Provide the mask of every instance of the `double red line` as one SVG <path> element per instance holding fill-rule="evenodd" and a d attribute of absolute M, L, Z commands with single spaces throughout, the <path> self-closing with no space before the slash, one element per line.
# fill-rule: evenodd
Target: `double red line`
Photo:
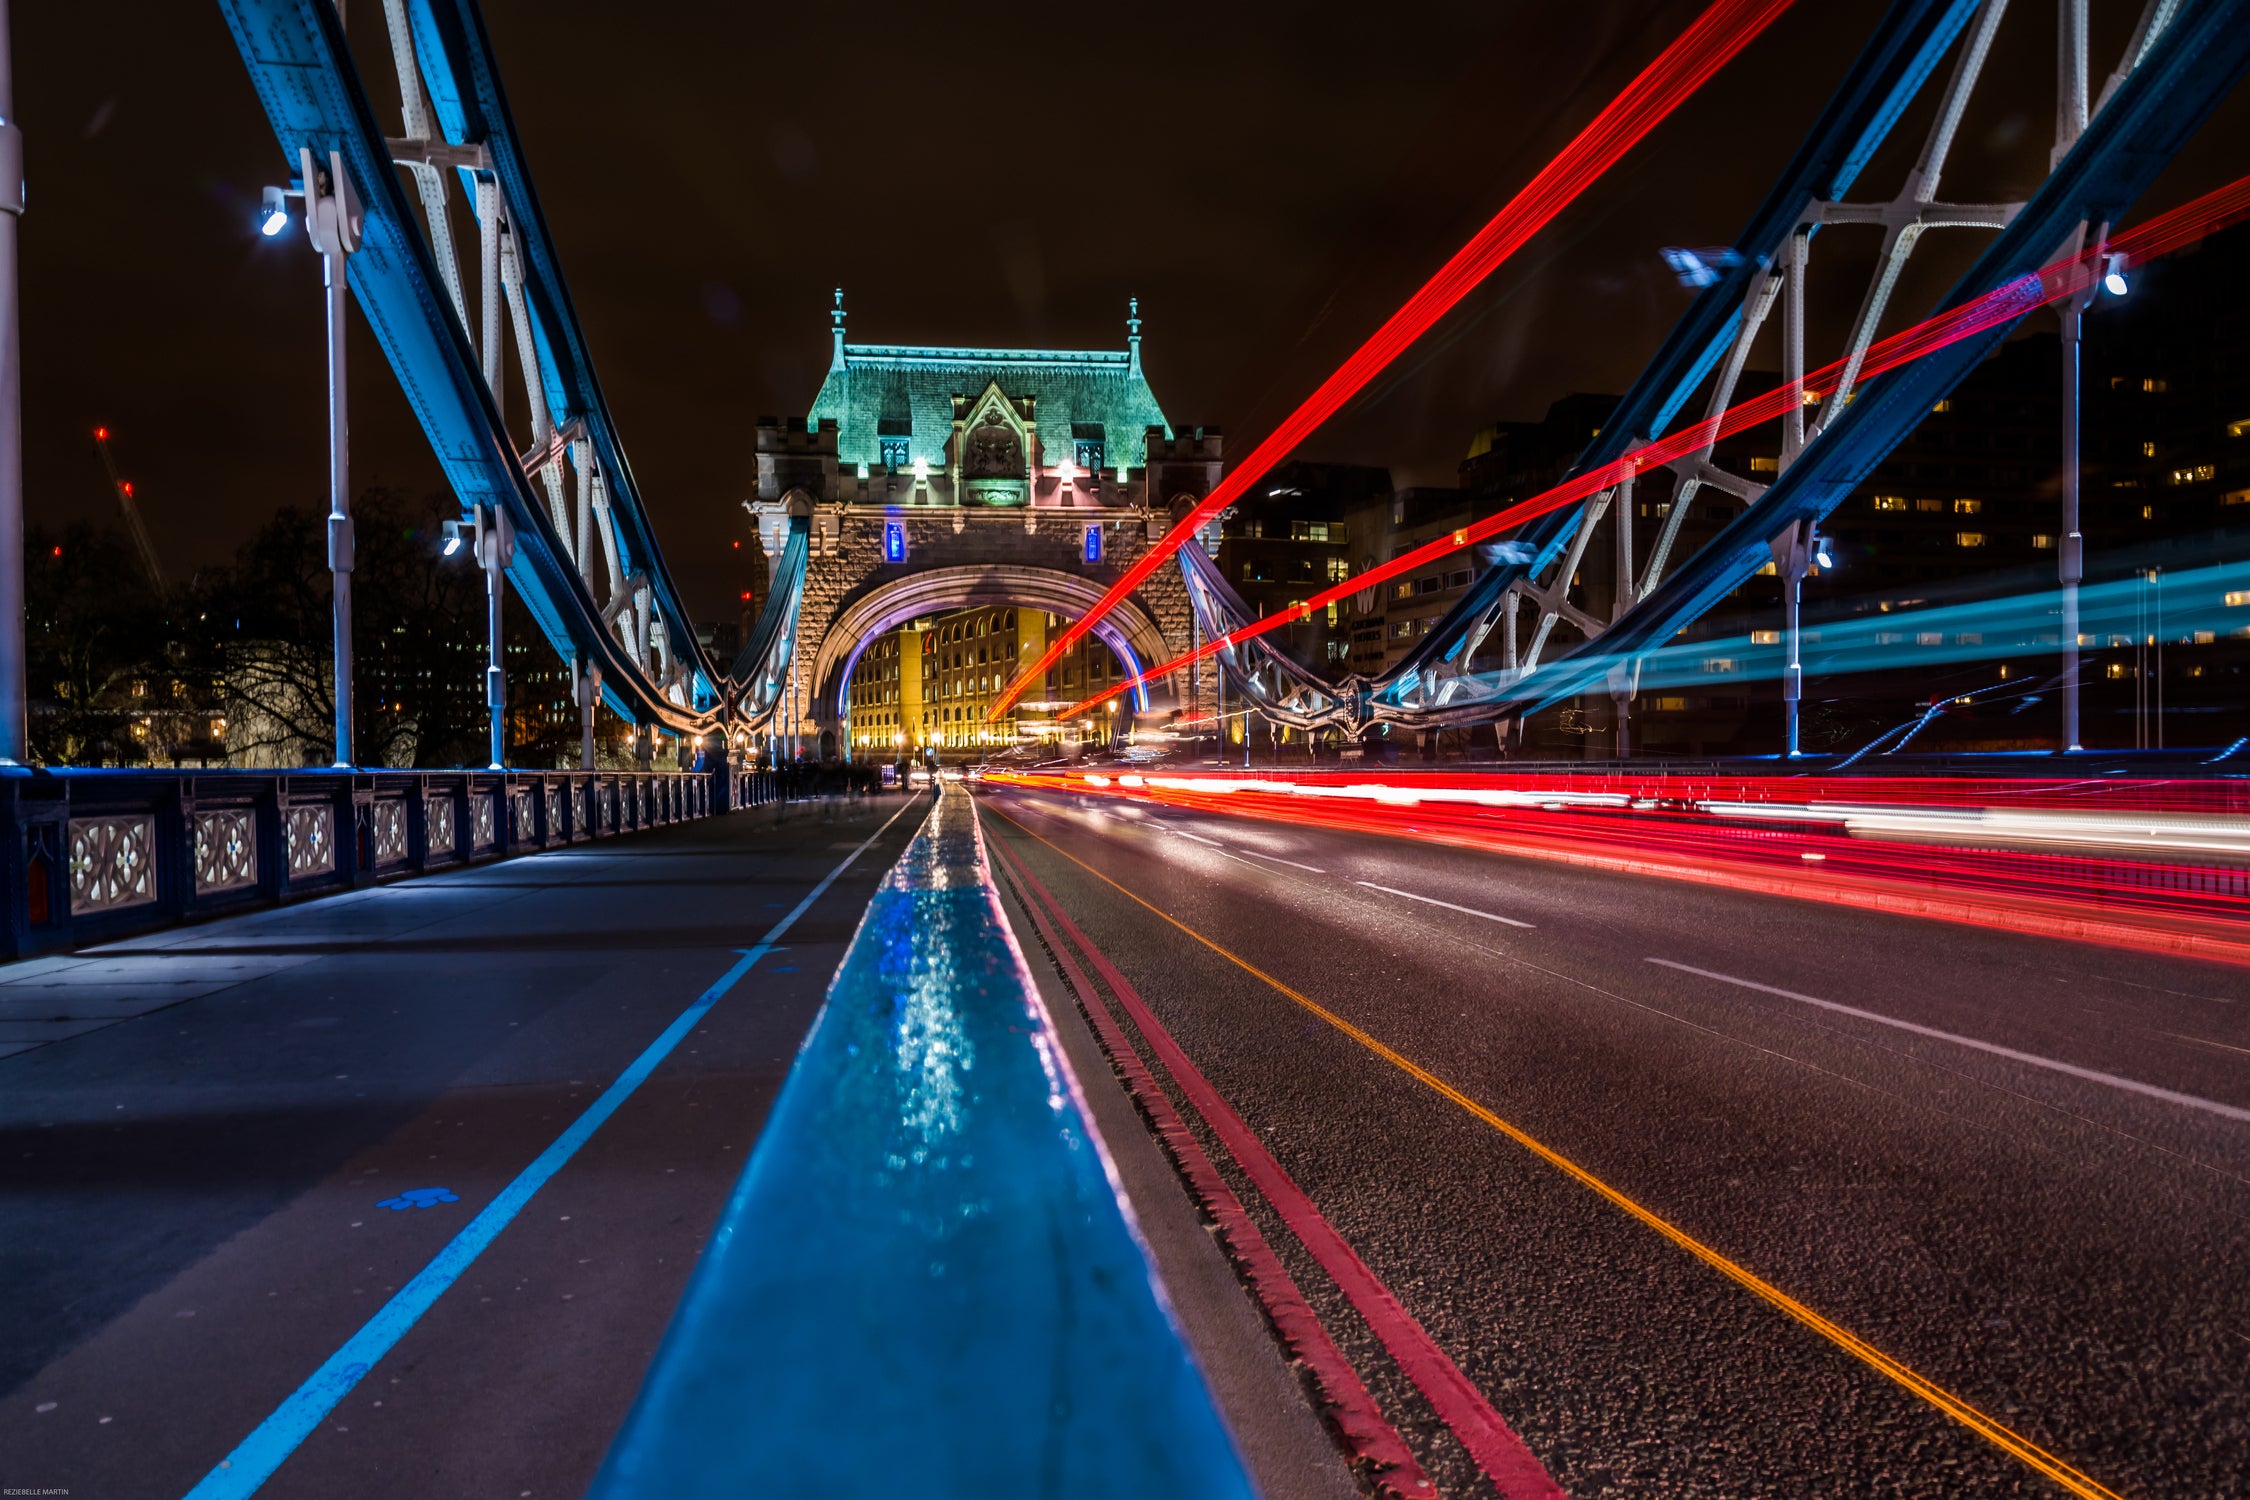
<path fill-rule="evenodd" d="M 1112 962 L 1067 915 L 1051 893 L 999 840 L 987 839 L 987 847 L 1015 885 L 1025 908 L 1131 1093 L 1226 1240 L 1228 1248 L 1286 1347 L 1314 1376 L 1348 1455 L 1392 1495 L 1428 1498 L 1436 1493 L 1414 1456 L 1321 1324 L 1267 1240 L 1172 1105 L 1131 1039 L 1073 956 L 1073 944 L 1121 1007 L 1195 1112 L 1362 1318 L 1489 1478 L 1510 1499 L 1563 1500 L 1564 1492 L 1514 1431 L 1349 1245 L 1187 1056 Z"/>

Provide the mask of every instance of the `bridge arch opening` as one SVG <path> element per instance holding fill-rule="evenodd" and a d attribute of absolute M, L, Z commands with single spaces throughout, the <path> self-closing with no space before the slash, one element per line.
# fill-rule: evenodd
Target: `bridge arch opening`
<path fill-rule="evenodd" d="M 891 631 L 919 619 L 978 609 L 1044 613 L 1065 622 L 1082 617 L 1101 598 L 1101 582 L 1061 571 L 1024 566 L 973 565 L 932 569 L 884 582 L 866 591 L 836 614 L 811 658 L 812 719 L 836 732 L 839 746 L 865 739 L 849 724 L 852 677 L 867 649 Z M 1145 666 L 1177 653 L 1146 608 L 1129 599 L 1096 625 L 1092 633 L 1118 660 L 1121 681 L 1137 676 Z M 940 725 L 913 735 L 910 742 L 960 748 Z M 1133 690 L 1132 713 L 1146 713 L 1153 704 L 1149 684 Z M 1011 676 L 1023 662 L 1009 660 L 977 663 L 994 675 Z M 967 637 L 940 644 L 937 654 L 976 647 Z M 857 753 L 874 753 L 877 747 L 860 742 Z M 962 743 L 974 743 L 963 721 Z"/>

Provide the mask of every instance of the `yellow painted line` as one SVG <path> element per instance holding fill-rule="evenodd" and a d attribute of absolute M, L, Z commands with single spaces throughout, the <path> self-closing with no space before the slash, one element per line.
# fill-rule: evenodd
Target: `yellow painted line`
<path fill-rule="evenodd" d="M 2083 1500 L 2120 1500 L 2124 1498 L 1961 1398 L 1954 1395 L 1652 1211 L 1347 1020 L 1175 918 L 1010 817 L 1021 831 L 1248 973 L 1663 1236 L 1671 1242 Z"/>

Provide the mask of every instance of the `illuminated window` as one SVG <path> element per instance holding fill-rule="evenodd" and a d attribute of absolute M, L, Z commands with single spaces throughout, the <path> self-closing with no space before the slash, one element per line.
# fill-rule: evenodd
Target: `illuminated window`
<path fill-rule="evenodd" d="M 1963 499 L 1954 499 L 1952 506 L 1953 513 L 1959 515 L 1974 515 L 1981 512 L 1981 501 L 1976 499 Z"/>
<path fill-rule="evenodd" d="M 1686 710 L 1687 704 L 1685 696 L 1661 696 L 1646 700 L 1650 709 L 1659 712 L 1676 712 Z"/>
<path fill-rule="evenodd" d="M 2112 679 L 2121 679 L 2127 676 L 2127 669 L 2124 663 L 2112 662 L 2107 665 L 2106 675 Z"/>
<path fill-rule="evenodd" d="M 1774 629 L 1760 629 L 1751 631 L 1751 640 L 1754 645 L 1767 645 L 1778 644 L 1781 637 L 1779 631 Z"/>
<path fill-rule="evenodd" d="M 1931 409 L 1934 414 L 1942 414 L 1952 411 L 1953 404 L 1950 398 L 1945 398 L 1935 403 Z"/>
<path fill-rule="evenodd" d="M 1956 534 L 1956 545 L 1963 548 L 1980 547 L 1984 545 L 1986 540 L 1985 534 L 1978 532 L 1960 532 Z"/>
<path fill-rule="evenodd" d="M 1399 600 L 1411 599 L 1414 594 L 1414 583 L 1409 580 L 1401 580 L 1393 585 L 1393 598 Z"/>
<path fill-rule="evenodd" d="M 1888 495 L 1877 495 L 1871 498 L 1873 507 L 1876 511 L 1887 512 L 1903 512 L 1910 509 L 1909 501 L 1904 496 Z"/>
<path fill-rule="evenodd" d="M 1749 468 L 1752 473 L 1774 474 L 1778 472 L 1778 459 L 1774 457 L 1755 456 L 1749 460 Z"/>
<path fill-rule="evenodd" d="M 1778 572 L 1777 564 L 1770 560 L 1757 569 L 1756 576 L 1776 576 Z"/>
<path fill-rule="evenodd" d="M 2250 591 L 2229 591 L 2224 596 L 2224 604 L 2229 607 L 2237 607 L 2250 606 Z"/>
<path fill-rule="evenodd" d="M 2250 504 L 2250 488 L 2228 492 L 2224 495 L 2222 503 L 2230 506 L 2235 505 Z"/>
<path fill-rule="evenodd" d="M 2144 505 L 2141 509 L 2141 518 L 2145 520 L 2153 520 L 2155 516 L 2154 506 Z"/>
<path fill-rule="evenodd" d="M 2238 438 L 2250 436 L 2250 418 L 2233 420 L 2227 424 L 2227 435 L 2231 438 Z"/>
<path fill-rule="evenodd" d="M 2141 445 L 2141 452 L 2144 457 L 2156 457 L 2156 444 L 2152 441 L 2144 441 Z"/>
<path fill-rule="evenodd" d="M 1326 606 L 1326 623 L 1332 627 L 1340 622 L 1340 603 L 1332 602 Z"/>
<path fill-rule="evenodd" d="M 1342 581 L 1350 576 L 1348 561 L 1344 558 L 1339 556 L 1326 559 L 1326 579 L 1332 583 Z"/>
<path fill-rule="evenodd" d="M 1703 670 L 1708 674 L 1725 674 L 1737 670 L 1737 661 L 1732 658 L 1713 658 L 1703 661 Z"/>
<path fill-rule="evenodd" d="M 2167 481 L 2175 486 L 2207 481 L 2215 477 L 2216 470 L 2214 465 L 2206 464 L 2172 470 Z"/>
<path fill-rule="evenodd" d="M 2142 382 L 2141 389 L 2146 393 L 2165 393 L 2168 389 L 2168 381 L 2162 378 L 2145 378 Z"/>
<path fill-rule="evenodd" d="M 2055 536 L 2047 534 L 2034 534 L 2031 539 L 2031 545 L 2036 550 L 2052 550 L 2055 545 Z"/>
<path fill-rule="evenodd" d="M 1945 502 L 1940 499 L 1928 497 L 1918 499 L 1915 503 L 1916 511 L 1930 513 L 1942 513 L 1946 508 Z"/>

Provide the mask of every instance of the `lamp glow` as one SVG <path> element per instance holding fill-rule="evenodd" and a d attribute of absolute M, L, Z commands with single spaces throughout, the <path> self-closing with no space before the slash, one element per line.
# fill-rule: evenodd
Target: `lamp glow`
<path fill-rule="evenodd" d="M 288 220 L 285 191 L 281 188 L 267 185 L 263 190 L 256 226 L 263 237 L 275 237 L 286 227 Z"/>

